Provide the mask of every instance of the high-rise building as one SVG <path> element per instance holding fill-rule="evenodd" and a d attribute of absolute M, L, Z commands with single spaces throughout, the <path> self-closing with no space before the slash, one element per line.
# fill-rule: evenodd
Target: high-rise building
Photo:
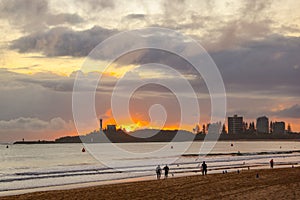
<path fill-rule="evenodd" d="M 273 133 L 277 134 L 281 134 L 285 133 L 285 122 L 274 122 L 272 126 L 273 132 Z"/>
<path fill-rule="evenodd" d="M 244 117 L 235 115 L 232 117 L 228 117 L 228 132 L 229 134 L 233 134 L 242 133 L 243 131 L 243 118 Z"/>
<path fill-rule="evenodd" d="M 262 117 L 257 118 L 256 127 L 258 133 L 269 133 L 269 120 L 266 116 L 262 116 Z"/>
<path fill-rule="evenodd" d="M 107 131 L 112 132 L 116 132 L 116 125 L 107 125 Z"/>
<path fill-rule="evenodd" d="M 100 123 L 100 131 L 104 130 L 103 129 L 103 124 L 102 126 L 103 121 L 100 117 L 99 121 Z"/>

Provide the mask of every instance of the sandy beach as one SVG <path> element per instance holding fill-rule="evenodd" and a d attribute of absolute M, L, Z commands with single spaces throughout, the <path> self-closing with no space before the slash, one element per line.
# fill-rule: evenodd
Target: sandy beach
<path fill-rule="evenodd" d="M 239 173 L 235 172 L 224 174 L 213 174 L 205 176 L 198 175 L 174 178 L 170 178 L 166 180 L 157 180 L 105 185 L 66 190 L 38 192 L 0 198 L 1 200 L 26 199 L 33 199 L 40 200 L 48 199 L 52 200 L 67 199 L 138 199 L 246 199 L 300 199 L 300 167 L 293 168 L 270 169 L 252 170 L 244 170 Z M 258 173 L 259 178 L 255 177 Z"/>

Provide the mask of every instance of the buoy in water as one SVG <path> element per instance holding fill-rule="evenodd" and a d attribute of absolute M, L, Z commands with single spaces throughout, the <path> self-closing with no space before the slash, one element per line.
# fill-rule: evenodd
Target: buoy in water
<path fill-rule="evenodd" d="M 82 148 L 82 152 L 85 152 L 86 151 L 85 148 Z"/>

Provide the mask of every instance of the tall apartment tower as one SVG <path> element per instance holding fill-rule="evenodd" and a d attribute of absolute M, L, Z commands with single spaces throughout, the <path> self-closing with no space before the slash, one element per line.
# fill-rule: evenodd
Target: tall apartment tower
<path fill-rule="evenodd" d="M 232 117 L 228 117 L 228 132 L 229 134 L 233 134 L 242 133 L 243 131 L 243 118 L 244 117 L 235 115 Z"/>
<path fill-rule="evenodd" d="M 274 122 L 273 125 L 272 129 L 273 127 L 273 133 L 277 134 L 281 134 L 285 133 L 285 122 Z"/>
<path fill-rule="evenodd" d="M 262 117 L 257 118 L 256 126 L 257 130 L 257 133 L 269 133 L 269 120 L 266 116 L 262 116 Z"/>
<path fill-rule="evenodd" d="M 103 131 L 103 123 L 102 125 L 103 121 L 100 117 L 99 122 L 100 120 L 100 132 Z"/>

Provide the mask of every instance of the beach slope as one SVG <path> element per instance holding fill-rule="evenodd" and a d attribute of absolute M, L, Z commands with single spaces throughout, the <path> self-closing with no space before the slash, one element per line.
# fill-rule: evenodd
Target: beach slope
<path fill-rule="evenodd" d="M 63 199 L 67 200 L 84 199 L 86 200 L 91 199 L 249 199 L 300 199 L 300 167 L 294 167 L 296 168 L 269 169 L 242 171 L 240 173 L 234 172 L 226 174 L 215 174 L 204 176 L 199 175 L 183 177 L 173 178 L 157 181 L 146 181 L 96 186 L 92 187 L 64 190 L 29 193 L 21 195 L 4 197 L 0 198 L 4 200 L 22 199 L 23 200 L 28 199 L 43 200 L 47 199 L 52 200 L 58 200 Z M 256 177 L 257 173 L 259 177 Z"/>

